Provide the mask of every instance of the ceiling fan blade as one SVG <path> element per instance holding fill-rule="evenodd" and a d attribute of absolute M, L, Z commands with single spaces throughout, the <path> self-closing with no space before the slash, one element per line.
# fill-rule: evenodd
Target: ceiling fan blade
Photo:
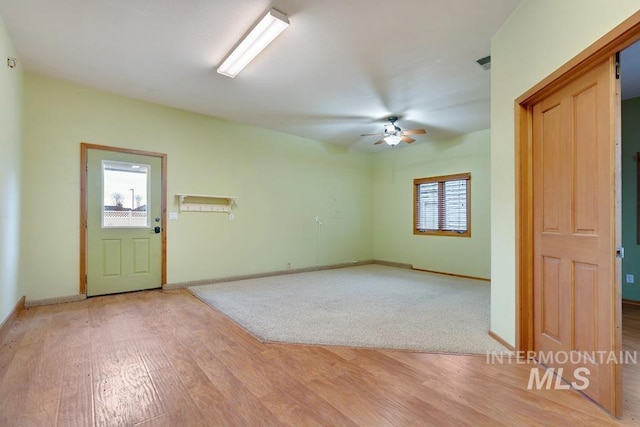
<path fill-rule="evenodd" d="M 406 136 L 402 136 L 401 139 L 403 141 L 406 143 L 410 144 L 414 142 L 416 140 L 414 139 Z"/>
<path fill-rule="evenodd" d="M 368 136 L 381 135 L 384 133 L 370 133 L 366 134 L 362 134 L 359 136 Z"/>
<path fill-rule="evenodd" d="M 426 130 L 424 129 L 416 129 L 412 130 L 409 130 L 403 131 L 403 134 L 406 135 L 413 135 L 422 134 L 426 134 Z"/>
<path fill-rule="evenodd" d="M 386 139 L 382 138 L 381 139 L 377 141 L 372 145 L 378 145 L 386 141 L 384 140 Z"/>

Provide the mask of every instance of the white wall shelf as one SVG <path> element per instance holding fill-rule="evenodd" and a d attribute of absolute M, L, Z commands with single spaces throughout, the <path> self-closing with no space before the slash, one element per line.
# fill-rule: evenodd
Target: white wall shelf
<path fill-rule="evenodd" d="M 209 195 L 197 194 L 179 193 L 175 195 L 179 198 L 179 206 L 180 212 L 212 212 L 231 213 L 231 208 L 237 198 L 238 197 L 232 196 Z"/>

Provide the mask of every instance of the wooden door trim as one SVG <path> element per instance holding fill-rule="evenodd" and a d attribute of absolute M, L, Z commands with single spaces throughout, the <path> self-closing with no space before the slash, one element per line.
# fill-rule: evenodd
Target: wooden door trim
<path fill-rule="evenodd" d="M 516 145 L 515 149 L 516 157 L 516 294 L 516 349 L 520 351 L 533 351 L 534 345 L 533 335 L 534 337 L 533 273 L 533 162 L 532 141 L 533 137 L 532 124 L 533 110 L 532 105 L 517 103 L 515 112 L 516 128 Z"/>
<path fill-rule="evenodd" d="M 532 135 L 533 104 L 569 82 L 640 39 L 640 11 L 634 14 L 515 100 L 515 141 L 516 185 L 516 347 L 518 351 L 530 351 L 534 350 L 533 295 L 533 216 Z M 621 342 L 621 300 L 620 289 L 616 288 L 617 300 L 612 308 L 614 313 L 615 324 L 611 326 L 613 335 L 620 346 Z M 622 411 L 622 399 L 615 397 L 621 383 L 622 369 L 618 367 L 614 373 L 615 381 L 618 386 L 613 392 L 617 406 L 614 411 L 614 416 L 620 416 Z M 619 135 L 615 135 L 613 140 L 619 143 Z M 615 119 L 615 113 L 610 116 Z"/>
<path fill-rule="evenodd" d="M 82 142 L 81 147 L 80 190 L 80 267 L 79 284 L 80 294 L 86 294 L 87 256 L 87 165 L 87 154 L 89 149 L 115 152 L 153 157 L 157 157 L 161 159 L 161 223 L 162 228 L 161 239 L 161 286 L 167 283 L 167 268 L 166 256 L 167 242 L 166 232 L 167 218 L 167 154 L 140 150 L 94 144 Z"/>

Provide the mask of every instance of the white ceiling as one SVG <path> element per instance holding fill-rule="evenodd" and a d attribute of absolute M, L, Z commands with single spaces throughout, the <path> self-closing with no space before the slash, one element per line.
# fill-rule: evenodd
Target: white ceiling
<path fill-rule="evenodd" d="M 23 64 L 27 70 L 130 97 L 337 144 L 372 150 L 386 150 L 386 144 L 373 148 L 374 137 L 359 137 L 360 133 L 380 132 L 387 115 L 399 115 L 402 129 L 425 127 L 429 134 L 417 137 L 418 143 L 490 127 L 490 73 L 474 62 L 490 53 L 490 39 L 520 0 L 272 0 L 183 0 L 0 0 L 0 11 Z M 289 16 L 291 26 L 233 80 L 216 73 L 215 67 L 261 15 L 272 6 Z"/>

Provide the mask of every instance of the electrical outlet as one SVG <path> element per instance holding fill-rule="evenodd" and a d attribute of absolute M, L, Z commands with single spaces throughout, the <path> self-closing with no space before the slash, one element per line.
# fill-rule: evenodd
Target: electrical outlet
<path fill-rule="evenodd" d="M 634 276 L 633 274 L 627 274 L 626 277 L 626 283 L 632 284 L 635 283 Z"/>

